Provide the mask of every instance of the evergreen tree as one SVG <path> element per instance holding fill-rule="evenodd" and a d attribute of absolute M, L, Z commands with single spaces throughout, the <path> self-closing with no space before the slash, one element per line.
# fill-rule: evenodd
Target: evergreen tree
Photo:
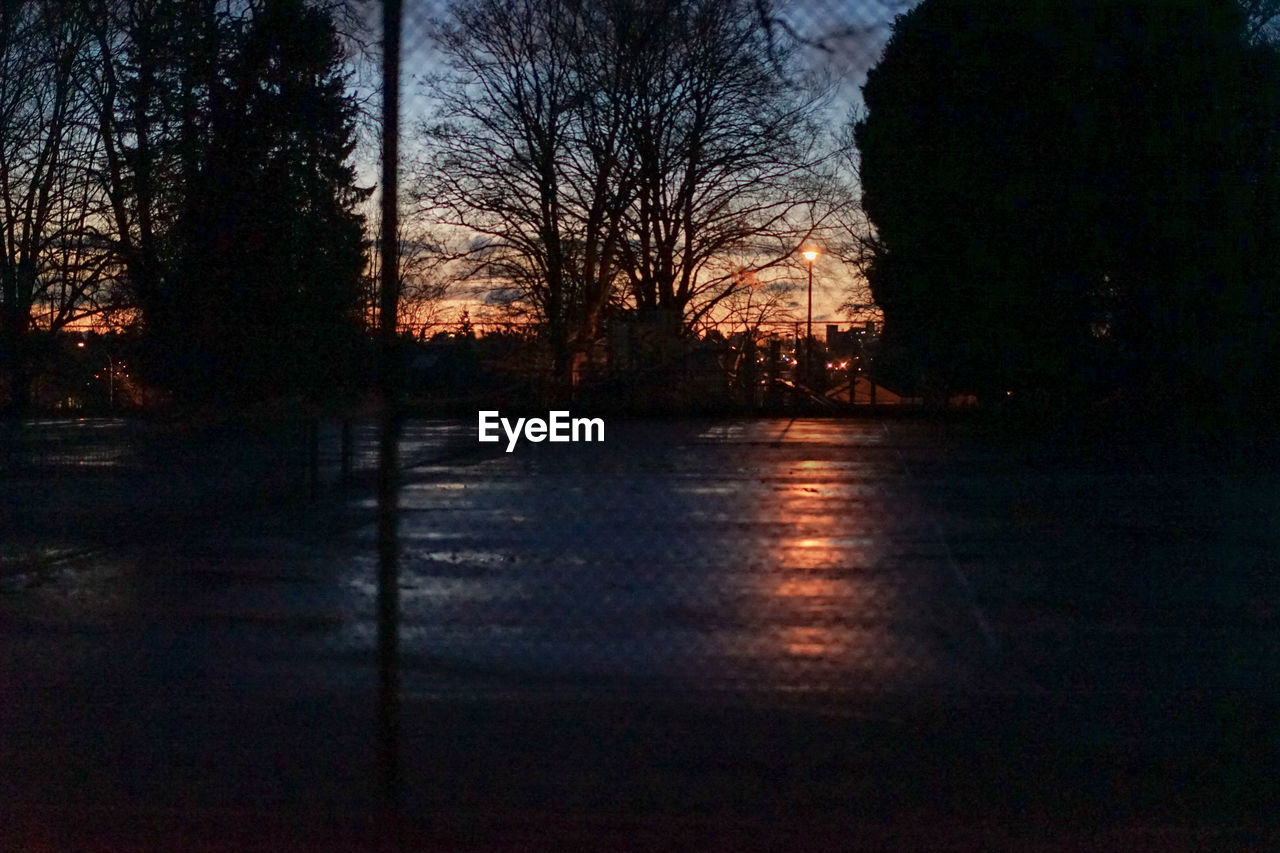
<path fill-rule="evenodd" d="M 1251 396 L 1267 372 L 1258 358 L 1274 328 L 1276 218 L 1272 199 L 1276 164 L 1275 64 L 1266 48 L 1249 46 L 1241 13 L 1232 2 L 1189 3 L 1182 0 L 1070 0 L 1042 5 L 1000 0 L 977 5 L 954 0 L 926 0 L 897 22 L 894 35 L 864 90 L 869 115 L 857 128 L 866 209 L 878 232 L 878 250 L 869 278 L 897 345 L 909 350 L 933 386 L 1003 397 L 1007 389 L 1127 391 L 1167 406 L 1197 407 Z"/>
<path fill-rule="evenodd" d="M 349 377 L 358 340 L 359 281 L 364 261 L 363 222 L 355 207 L 367 191 L 357 188 L 349 157 L 354 146 L 355 107 L 340 69 L 342 54 L 332 21 L 327 12 L 299 0 L 272 0 L 258 7 L 250 19 L 228 29 L 232 43 L 208 93 L 205 138 L 183 189 L 185 197 L 175 231 L 171 277 L 146 323 L 152 336 L 159 377 L 180 397 L 246 401 L 296 393 L 314 396 L 337 392 Z"/>

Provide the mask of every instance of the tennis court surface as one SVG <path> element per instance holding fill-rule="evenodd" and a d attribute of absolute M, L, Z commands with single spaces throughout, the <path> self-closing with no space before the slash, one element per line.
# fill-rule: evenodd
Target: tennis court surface
<path fill-rule="evenodd" d="M 148 528 L 146 498 L 130 503 L 129 536 L 112 536 L 110 524 L 55 525 L 14 535 L 55 557 L 6 563 L 0 577 L 0 831 L 7 848 L 352 848 L 569 849 L 1136 848 L 1269 847 L 1277 842 L 1280 671 L 1280 487 L 1271 472 L 1207 447 L 1170 446 L 1157 435 L 1110 442 L 1020 437 L 918 419 L 778 419 L 682 421 L 608 419 L 604 444 L 477 444 L 475 422 L 413 421 L 403 430 L 397 655 L 380 659 L 376 502 L 358 489 L 268 511 L 179 518 L 162 506 Z M 44 493 L 10 479 L 2 496 L 8 504 L 81 514 L 65 474 Z M 382 689 L 391 666 L 398 690 Z"/>

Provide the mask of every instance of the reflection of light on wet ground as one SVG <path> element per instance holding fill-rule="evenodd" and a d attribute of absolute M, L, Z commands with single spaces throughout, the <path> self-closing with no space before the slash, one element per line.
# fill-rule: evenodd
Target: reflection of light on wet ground
<path fill-rule="evenodd" d="M 832 657 L 839 654 L 842 650 L 837 632 L 830 628 L 799 626 L 784 628 L 780 633 L 780 639 L 787 652 L 793 655 L 804 657 Z"/>
<path fill-rule="evenodd" d="M 808 577 L 791 577 L 781 583 L 776 587 L 775 594 L 787 598 L 815 598 L 821 596 L 834 597 L 847 595 L 848 586 L 847 582 L 840 582 L 828 579 Z"/>
<path fill-rule="evenodd" d="M 4 436 L 3 440 L 14 442 L 27 462 L 42 465 L 86 469 L 115 469 L 130 461 L 133 456 L 133 449 L 125 439 L 126 422 L 119 418 L 69 418 L 65 419 L 37 419 L 24 421 L 18 429 Z"/>
<path fill-rule="evenodd" d="M 99 624 L 136 609 L 139 604 L 136 587 L 138 580 L 136 573 L 126 563 L 92 554 L 82 557 L 72 551 L 58 554 L 51 560 L 41 560 L 22 571 L 10 571 L 0 578 L 0 592 L 21 594 L 28 611 L 25 615 L 42 622 L 57 622 L 65 618 L 92 624 Z"/>
<path fill-rule="evenodd" d="M 899 463 L 879 444 L 883 431 L 859 424 L 759 421 L 714 426 L 699 433 L 694 444 L 674 442 L 660 429 L 635 426 L 624 456 L 602 452 L 600 464 L 561 448 L 532 445 L 444 470 L 420 469 L 402 494 L 402 633 L 410 691 L 466 691 L 483 672 L 489 689 L 505 678 L 513 691 L 589 678 L 593 684 L 663 684 L 676 695 L 726 689 L 758 696 L 824 697 L 865 690 L 913 689 L 963 678 L 966 663 L 930 635 L 949 590 L 920 537 L 923 510 L 888 481 Z M 365 624 L 343 632 L 349 647 L 364 647 L 374 635 Z M 364 579 L 350 587 L 370 613 L 377 589 Z M 371 580 L 371 564 L 359 570 Z"/>
<path fill-rule="evenodd" d="M 678 701 L 717 691 L 757 702 L 779 696 L 822 704 L 865 692 L 945 690 L 973 682 L 985 654 L 968 606 L 948 568 L 946 547 L 936 532 L 937 516 L 908 484 L 879 424 L 776 420 L 673 429 L 670 424 L 611 424 L 610 444 L 585 448 L 522 444 L 517 453 L 476 453 L 463 461 L 426 464 L 407 470 L 401 497 L 401 629 L 409 694 L 472 696 L 477 691 L 568 690 L 574 684 L 628 693 L 647 689 Z M 85 576 L 61 581 L 60 601 L 87 612 L 161 612 L 175 623 L 223 624 L 254 632 L 246 645 L 274 631 L 296 631 L 318 678 L 341 682 L 365 672 L 377 644 L 376 528 L 369 523 L 343 544 L 350 552 L 287 555 L 278 542 L 216 547 L 226 565 L 199 565 L 181 544 L 174 552 L 126 569 L 127 577 Z M 409 444 L 425 458 L 476 446 L 469 425 L 412 429 Z M 255 661 L 264 673 L 288 671 L 288 662 Z M 362 495 L 351 500 L 352 508 L 373 505 Z M 250 555 L 272 554 L 261 566 Z"/>
<path fill-rule="evenodd" d="M 122 428 L 126 422 L 123 418 L 100 417 L 92 418 L 58 418 L 30 419 L 23 422 L 23 427 L 45 430 L 56 430 L 66 432 L 88 430 L 114 430 Z"/>
<path fill-rule="evenodd" d="M 970 666 L 935 635 L 938 620 L 962 620 L 965 611 L 949 601 L 953 596 L 936 564 L 919 559 L 936 551 L 926 525 L 927 513 L 913 496 L 894 490 L 898 461 L 882 447 L 883 431 L 871 425 L 794 421 L 779 429 L 772 452 L 759 454 L 752 519 L 756 528 L 773 532 L 755 543 L 764 559 L 753 560 L 753 594 L 738 602 L 743 624 L 752 626 L 754 659 L 760 678 L 790 696 L 866 690 L 916 689 L 926 684 L 941 685 L 964 677 Z M 803 443 L 803 457 L 789 449 Z"/>

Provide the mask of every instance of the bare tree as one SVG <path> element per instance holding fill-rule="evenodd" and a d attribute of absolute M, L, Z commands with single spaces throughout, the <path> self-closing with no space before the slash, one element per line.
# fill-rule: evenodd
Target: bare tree
<path fill-rule="evenodd" d="M 745 0 L 614 0 L 596 5 L 577 0 L 461 0 L 437 38 L 453 72 L 437 83 L 438 116 L 422 126 L 428 151 L 418 171 L 419 212 L 478 234 L 470 253 L 475 277 L 504 283 L 520 292 L 543 324 L 552 347 L 555 374 L 565 386 L 596 335 L 605 309 L 618 302 L 670 316 L 672 329 L 690 328 L 739 287 L 743 268 L 758 271 L 787 263 L 825 204 L 816 122 L 819 98 L 796 81 L 752 3 Z"/>
<path fill-rule="evenodd" d="M 825 181 L 816 178 L 824 159 L 816 142 L 818 96 L 793 80 L 794 68 L 760 23 L 758 4 L 735 0 L 687 0 L 666 4 L 638 3 L 634 9 L 646 19 L 645 34 L 634 49 L 643 74 L 626 139 L 635 149 L 637 197 L 626 213 L 623 258 L 629 289 L 637 307 L 669 312 L 692 324 L 735 290 L 744 265 L 756 271 L 786 263 L 811 229 L 817 209 L 823 206 Z"/>
<path fill-rule="evenodd" d="M 440 27 L 436 38 L 451 67 L 451 74 L 437 84 L 438 115 L 421 125 L 430 149 L 419 165 L 415 190 L 422 214 L 479 235 L 467 253 L 473 277 L 506 281 L 522 293 L 543 325 L 552 351 L 553 373 L 561 390 L 571 385 L 574 362 L 590 342 L 615 280 L 619 216 L 628 196 L 622 185 L 626 170 L 617 155 L 622 124 L 618 92 L 624 72 L 605 47 L 611 35 L 591 5 L 570 0 L 470 0 L 453 5 L 452 20 Z"/>
<path fill-rule="evenodd" d="M 0 4 L 0 214 L 0 350 L 10 386 L 8 406 L 18 412 L 26 406 L 30 384 L 28 334 L 33 322 L 33 313 L 63 252 L 64 271 L 70 269 L 69 249 L 82 244 L 89 223 L 75 212 L 73 200 L 87 192 L 84 158 L 93 152 L 84 137 L 85 102 L 82 97 L 88 31 L 81 6 L 48 1 Z M 52 326 L 73 316 L 86 288 L 74 286 L 59 293 L 68 309 L 49 318 Z"/>
<path fill-rule="evenodd" d="M 135 301 L 143 307 L 157 302 L 163 279 L 161 242 L 166 224 L 174 218 L 177 198 L 171 190 L 179 175 L 169 142 L 182 126 L 193 136 L 198 113 L 193 76 L 185 75 L 178 114 L 167 95 L 174 64 L 167 46 L 175 35 L 172 26 L 173 4 L 160 0 L 99 0 L 94 5 L 93 32 L 97 64 L 93 97 L 97 127 L 102 146 L 100 181 L 107 193 L 112 246 L 124 270 Z M 212 3 L 191 4 L 192 19 L 212 13 Z M 187 157 L 187 167 L 194 170 L 193 158 Z"/>
<path fill-rule="evenodd" d="M 33 319 L 36 325 L 55 331 L 92 319 L 95 323 L 107 320 L 122 303 L 125 295 L 120 285 L 122 270 L 105 229 L 108 222 L 105 194 L 96 178 L 95 168 L 101 152 L 100 140 L 91 125 L 89 111 L 85 109 L 80 117 L 85 120 L 67 140 L 67 158 L 56 179 L 49 211 L 50 238 L 40 259 L 37 289 L 34 296 Z"/>
<path fill-rule="evenodd" d="M 738 377 L 754 375 L 754 366 L 748 361 L 754 358 L 762 341 L 768 334 L 764 329 L 786 322 L 797 322 L 797 316 L 794 312 L 799 306 L 797 299 L 798 285 L 789 276 L 763 280 L 752 271 L 744 270 L 738 276 L 737 286 L 721 305 L 723 321 L 712 327 L 722 332 L 727 322 L 730 340 L 737 336 L 742 344 L 735 350 L 729 368 Z"/>
<path fill-rule="evenodd" d="M 869 289 L 868 272 L 882 248 L 874 226 L 862 203 L 860 164 L 853 130 L 865 114 L 865 109 L 854 108 L 843 130 L 834 164 L 831 197 L 833 201 L 825 245 L 829 254 L 842 263 L 852 277 L 840 310 L 853 320 L 880 319 Z"/>
<path fill-rule="evenodd" d="M 122 273 L 133 308 L 142 313 L 154 307 L 161 297 L 167 273 L 170 231 L 183 210 L 185 189 L 194 183 L 208 139 L 216 95 L 229 84 L 222 70 L 228 63 L 228 30 L 238 28 L 262 3 L 219 0 L 95 0 L 84 5 L 91 10 L 92 58 L 95 66 L 89 80 L 94 125 L 100 146 L 94 174 L 105 195 L 103 235 Z"/>
<path fill-rule="evenodd" d="M 443 320 L 445 301 L 457 283 L 454 255 L 444 247 L 442 237 L 421 223 L 411 222 L 409 216 L 401 215 L 398 246 L 399 305 L 397 313 L 400 329 L 426 328 Z M 382 272 L 382 257 L 376 241 L 369 252 L 365 276 L 365 292 L 362 298 L 363 326 L 370 331 L 376 327 L 379 287 Z M 375 219 L 371 227 L 375 232 L 379 225 Z"/>

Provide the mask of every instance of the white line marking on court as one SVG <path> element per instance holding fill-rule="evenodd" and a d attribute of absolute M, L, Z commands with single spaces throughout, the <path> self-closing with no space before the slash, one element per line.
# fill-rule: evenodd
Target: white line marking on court
<path fill-rule="evenodd" d="M 948 564 L 955 579 L 959 586 L 989 649 L 994 650 L 999 649 L 999 641 L 978 601 L 970 580 L 954 558 L 951 547 L 940 522 L 934 521 L 934 530 L 944 550 Z M 900 449 L 894 446 L 894 452 L 909 480 L 915 480 L 915 476 L 908 465 Z M 885 421 L 880 422 L 887 443 L 889 438 L 889 432 Z"/>

